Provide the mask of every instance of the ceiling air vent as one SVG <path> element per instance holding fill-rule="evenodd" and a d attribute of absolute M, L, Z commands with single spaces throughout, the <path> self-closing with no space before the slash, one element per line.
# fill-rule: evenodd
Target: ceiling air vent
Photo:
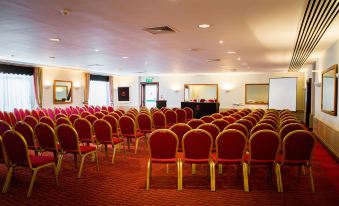
<path fill-rule="evenodd" d="M 168 26 L 162 26 L 158 27 L 154 27 L 146 28 L 142 29 L 150 33 L 155 35 L 160 34 L 174 33 L 175 31 L 174 29 Z"/>
<path fill-rule="evenodd" d="M 222 60 L 220 59 L 207 59 L 206 62 L 220 62 Z"/>

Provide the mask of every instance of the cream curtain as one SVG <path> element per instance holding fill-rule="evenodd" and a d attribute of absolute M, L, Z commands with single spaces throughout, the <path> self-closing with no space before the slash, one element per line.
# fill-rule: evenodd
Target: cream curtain
<path fill-rule="evenodd" d="M 114 106 L 114 89 L 113 76 L 109 76 L 109 95 L 110 105 L 113 106 Z"/>
<path fill-rule="evenodd" d="M 85 77 L 84 92 L 84 99 L 83 104 L 87 105 L 88 103 L 89 98 L 90 84 L 90 73 L 85 73 L 85 75 L 84 73 Z"/>
<path fill-rule="evenodd" d="M 34 89 L 35 99 L 37 104 L 39 108 L 42 108 L 43 89 L 43 81 L 42 68 L 38 67 L 35 67 L 33 71 Z"/>

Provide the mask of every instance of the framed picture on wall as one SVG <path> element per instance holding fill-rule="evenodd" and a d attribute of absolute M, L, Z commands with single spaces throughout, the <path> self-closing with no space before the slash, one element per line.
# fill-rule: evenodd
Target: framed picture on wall
<path fill-rule="evenodd" d="M 118 101 L 129 101 L 129 87 L 118 87 Z"/>

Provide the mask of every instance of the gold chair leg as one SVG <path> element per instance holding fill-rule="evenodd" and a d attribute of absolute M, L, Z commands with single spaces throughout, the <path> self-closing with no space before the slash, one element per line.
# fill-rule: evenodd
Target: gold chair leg
<path fill-rule="evenodd" d="M 123 143 L 118 146 L 121 147 L 122 146 L 124 150 L 124 158 L 126 158 L 126 146 L 124 141 Z"/>
<path fill-rule="evenodd" d="M 29 189 L 27 194 L 27 198 L 28 198 L 32 195 L 31 194 L 34 184 L 36 177 L 37 171 L 39 170 L 34 169 L 33 172 L 30 183 Z"/>
<path fill-rule="evenodd" d="M 96 164 L 97 171 L 99 171 L 99 164 L 98 159 L 98 155 L 97 151 L 94 151 L 95 156 Z"/>
<path fill-rule="evenodd" d="M 183 190 L 183 163 L 180 159 L 179 162 L 179 168 L 180 178 L 180 182 L 178 190 L 181 191 Z"/>
<path fill-rule="evenodd" d="M 219 163 L 218 166 L 218 170 L 220 175 L 224 174 L 223 173 L 223 165 Z"/>
<path fill-rule="evenodd" d="M 80 178 L 82 173 L 83 168 L 84 160 L 86 156 L 84 155 L 83 157 L 82 155 L 81 162 L 78 174 L 78 178 Z"/>
<path fill-rule="evenodd" d="M 114 164 L 115 157 L 116 153 L 116 145 L 112 145 L 113 147 L 113 151 L 112 160 L 112 164 Z"/>
<path fill-rule="evenodd" d="M 54 162 L 53 167 L 53 168 L 55 175 L 55 181 L 57 186 L 59 186 L 58 175 L 57 167 L 56 166 Z"/>
<path fill-rule="evenodd" d="M 11 166 L 10 166 L 8 171 L 7 174 L 5 182 L 3 188 L 2 192 L 5 193 L 7 192 L 9 187 L 12 175 L 15 168 Z"/>
<path fill-rule="evenodd" d="M 149 158 L 147 165 L 147 173 L 146 186 L 146 190 L 149 190 L 150 178 L 151 174 L 150 176 L 151 171 L 150 164 L 151 164 L 151 160 Z"/>
<path fill-rule="evenodd" d="M 309 172 L 311 184 L 312 193 L 315 193 L 315 187 L 313 178 L 312 169 L 310 165 L 309 168 Z"/>
<path fill-rule="evenodd" d="M 249 192 L 249 188 L 248 173 L 248 168 L 249 168 L 247 164 L 245 163 L 243 163 L 243 176 L 244 186 L 244 190 L 245 192 Z"/>
<path fill-rule="evenodd" d="M 58 159 L 57 166 L 57 173 L 59 176 L 60 172 L 62 163 L 63 155 L 64 154 L 60 154 Z"/>
<path fill-rule="evenodd" d="M 302 170 L 302 173 L 305 177 L 306 173 L 305 166 L 303 165 L 301 166 Z"/>
<path fill-rule="evenodd" d="M 282 192 L 282 184 L 281 180 L 280 165 L 278 164 L 276 164 L 274 170 L 275 168 L 276 182 L 277 186 L 277 190 L 278 192 Z"/>
<path fill-rule="evenodd" d="M 196 164 L 192 164 L 192 174 L 196 174 Z"/>
<path fill-rule="evenodd" d="M 135 154 L 137 154 L 137 151 L 139 142 L 139 138 L 137 138 L 136 141 L 135 150 Z"/>
<path fill-rule="evenodd" d="M 169 174 L 169 164 L 166 164 L 166 174 Z"/>
<path fill-rule="evenodd" d="M 215 165 L 213 161 L 210 161 L 209 165 L 210 167 L 210 175 L 211 187 L 211 191 L 215 191 Z"/>

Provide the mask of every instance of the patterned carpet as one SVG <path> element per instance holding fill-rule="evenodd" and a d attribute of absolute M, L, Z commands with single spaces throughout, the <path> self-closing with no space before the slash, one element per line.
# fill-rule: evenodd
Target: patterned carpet
<path fill-rule="evenodd" d="M 76 179 L 77 174 L 72 157 L 68 154 L 64 159 L 59 181 L 61 186 L 56 186 L 50 169 L 46 168 L 40 171 L 30 199 L 25 198 L 29 183 L 30 172 L 26 169 L 18 168 L 7 194 L 0 193 L 0 205 L 72 205 L 76 206 L 83 205 L 182 205 L 286 205 L 338 205 L 339 199 L 339 166 L 318 142 L 315 150 L 313 162 L 313 171 L 316 188 L 316 194 L 311 193 L 308 176 L 303 176 L 297 181 L 297 170 L 293 168 L 284 168 L 282 172 L 284 187 L 284 193 L 278 193 L 276 189 L 275 178 L 271 183 L 266 180 L 267 169 L 258 167 L 251 171 L 250 182 L 251 192 L 247 193 L 243 191 L 241 170 L 238 171 L 238 182 L 236 168 L 231 166 L 224 169 L 224 174 L 216 176 L 216 192 L 209 191 L 209 180 L 207 176 L 207 166 L 197 166 L 197 175 L 190 175 L 191 169 L 189 165 L 184 165 L 184 186 L 183 191 L 177 191 L 176 167 L 171 164 L 168 176 L 165 165 L 154 165 L 150 191 L 145 191 L 147 153 L 141 149 L 136 156 L 132 150 L 128 151 L 125 160 L 123 153 L 117 153 L 115 165 L 111 165 L 110 158 L 106 159 L 101 151 L 99 155 L 100 171 L 96 171 L 95 165 L 89 158 L 85 163 L 82 179 Z M 7 169 L 4 165 L 0 165 L 0 184 L 3 185 Z"/>

